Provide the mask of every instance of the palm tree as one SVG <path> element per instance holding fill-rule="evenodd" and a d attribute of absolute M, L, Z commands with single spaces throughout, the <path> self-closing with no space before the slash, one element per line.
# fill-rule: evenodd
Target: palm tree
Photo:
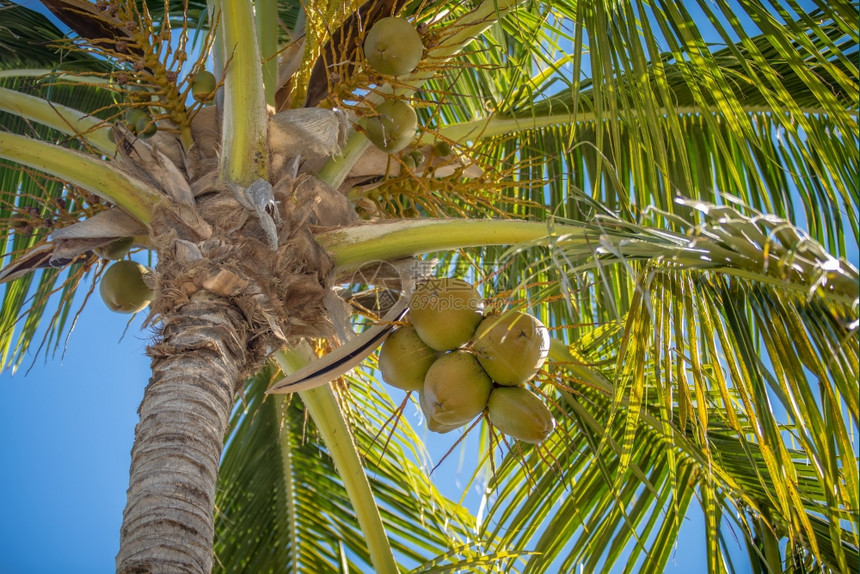
<path fill-rule="evenodd" d="M 858 273 L 855 264 L 858 240 L 858 11 L 856 3 L 698 3 L 693 9 L 673 3 L 487 0 L 470 2 L 155 2 L 42 0 L 68 28 L 64 33 L 37 12 L 2 0 L 1 215 L 9 255 L 3 269 L 2 368 L 19 366 L 40 325 L 47 326 L 49 348 L 67 327 L 73 294 L 103 280 L 109 248 L 123 241 L 158 261 L 142 279 L 154 290 L 148 320 L 160 335 L 149 348 L 153 375 L 140 407 L 117 572 L 295 571 L 610 571 L 628 562 L 635 571 L 663 571 L 684 518 L 695 500 L 706 518 L 708 572 L 734 571 L 725 537 L 742 538 L 753 572 L 858 570 Z M 505 437 L 480 416 L 462 439 L 476 447 L 475 473 L 489 473 L 483 510 L 475 516 L 439 494 L 422 463 L 422 439 L 403 414 L 414 395 L 394 402 L 375 377 L 373 350 L 402 310 L 411 278 L 433 271 L 478 283 L 489 308 L 529 310 L 551 333 L 550 361 L 529 385 L 549 406 L 558 425 L 547 440 L 535 446 Z M 419 32 L 425 50 L 416 70 L 395 76 L 378 73 L 364 59 L 361 40 L 376 21 L 393 14 L 410 21 Z M 367 137 L 385 102 L 410 102 L 421 126 L 394 154 L 372 146 Z M 206 67 L 217 77 L 213 91 L 203 84 Z M 351 340 L 351 331 L 385 319 Z"/>

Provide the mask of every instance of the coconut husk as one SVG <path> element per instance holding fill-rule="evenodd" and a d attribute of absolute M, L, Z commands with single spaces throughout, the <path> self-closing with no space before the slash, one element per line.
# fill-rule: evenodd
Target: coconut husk
<path fill-rule="evenodd" d="M 65 227 L 54 230 L 51 235 L 54 240 L 67 239 L 89 239 L 100 238 L 109 242 L 120 238 L 147 234 L 147 229 L 138 220 L 119 208 L 113 208 L 98 213 L 86 219 Z"/>
<path fill-rule="evenodd" d="M 269 145 L 272 150 L 301 150 L 304 155 L 308 150 L 318 155 L 327 157 L 339 154 L 341 145 L 345 142 L 350 126 L 347 116 L 343 111 L 318 108 L 300 108 L 287 110 L 271 116 L 269 120 Z"/>
<path fill-rule="evenodd" d="M 314 226 L 314 231 L 318 231 L 322 228 L 330 228 L 354 224 L 360 220 L 353 206 L 346 196 L 332 187 L 310 175 L 303 174 L 292 180 L 286 179 L 281 181 L 276 191 L 285 205 L 291 205 L 302 215 L 298 223 L 307 223 Z"/>

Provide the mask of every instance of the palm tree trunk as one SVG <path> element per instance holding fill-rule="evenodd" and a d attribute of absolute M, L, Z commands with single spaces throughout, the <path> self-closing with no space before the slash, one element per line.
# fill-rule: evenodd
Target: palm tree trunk
<path fill-rule="evenodd" d="M 117 572 L 122 574 L 163 573 L 209 573 L 212 567 L 213 519 L 216 483 L 221 453 L 234 398 L 245 366 L 246 334 L 242 315 L 227 300 L 199 290 L 190 301 L 162 319 L 161 340 L 149 348 L 153 373 L 139 410 L 140 417 L 133 449 L 127 505 L 124 512 L 120 550 L 117 556 Z"/>

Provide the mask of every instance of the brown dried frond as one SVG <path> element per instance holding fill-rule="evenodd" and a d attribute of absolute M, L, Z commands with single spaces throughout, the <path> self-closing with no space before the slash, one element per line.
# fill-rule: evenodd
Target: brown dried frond
<path fill-rule="evenodd" d="M 125 21 L 120 13 L 122 5 L 118 1 L 108 2 L 92 3 L 86 0 L 43 0 L 43 4 L 56 16 L 73 30 L 79 37 L 78 43 L 87 43 L 95 47 L 105 44 L 110 45 L 120 41 L 128 41 L 129 35 Z"/>

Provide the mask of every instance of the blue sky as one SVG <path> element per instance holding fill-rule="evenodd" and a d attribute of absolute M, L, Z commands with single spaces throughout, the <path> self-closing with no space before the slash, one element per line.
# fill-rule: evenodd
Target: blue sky
<path fill-rule="evenodd" d="M 4 399 L 0 405 L 0 459 L 4 468 L 0 475 L 0 490 L 7 494 L 0 526 L 0 571 L 4 574 L 113 572 L 124 503 L 137 410 L 148 378 L 149 361 L 144 352 L 149 333 L 138 328 L 143 319 L 139 316 L 123 340 L 119 341 L 129 316 L 109 312 L 96 294 L 81 317 L 69 342 L 66 357 L 38 358 L 28 376 L 23 375 L 33 356 L 14 377 L 7 372 L 0 375 Z"/>

